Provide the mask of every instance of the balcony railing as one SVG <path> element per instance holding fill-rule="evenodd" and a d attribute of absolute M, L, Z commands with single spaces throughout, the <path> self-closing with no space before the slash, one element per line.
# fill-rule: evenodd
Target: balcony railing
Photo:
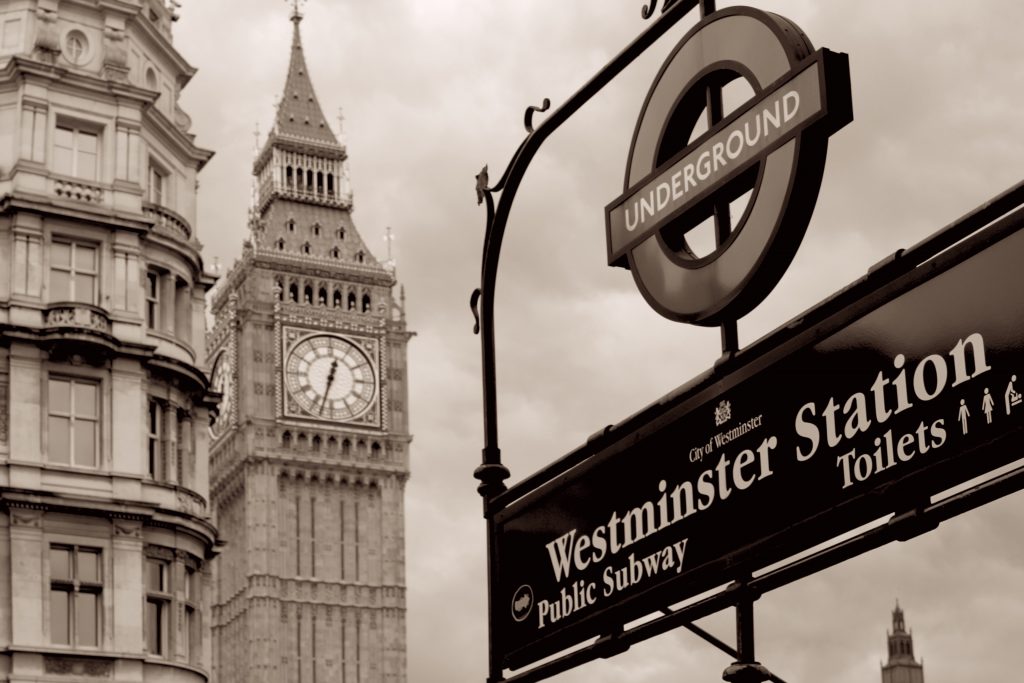
<path fill-rule="evenodd" d="M 54 179 L 54 192 L 57 197 L 87 202 L 91 204 L 98 205 L 102 203 L 103 199 L 103 188 L 97 185 L 75 180 Z"/>
<path fill-rule="evenodd" d="M 58 302 L 50 305 L 44 314 L 44 327 L 69 327 L 109 334 L 111 329 L 110 318 L 102 308 L 88 304 L 76 302 Z"/>
<path fill-rule="evenodd" d="M 190 242 L 192 237 L 192 231 L 187 221 L 177 213 L 165 207 L 148 202 L 143 202 L 143 214 L 154 223 L 154 230 L 158 233 L 186 243 Z"/>

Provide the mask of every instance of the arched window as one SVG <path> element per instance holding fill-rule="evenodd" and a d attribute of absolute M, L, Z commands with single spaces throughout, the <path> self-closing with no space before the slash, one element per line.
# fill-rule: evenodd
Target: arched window
<path fill-rule="evenodd" d="M 313 300 L 313 289 L 311 285 L 307 285 L 304 289 L 304 303 L 308 304 L 312 304 Z"/>
<path fill-rule="evenodd" d="M 286 184 L 287 188 L 292 189 L 294 186 L 294 175 L 292 165 L 288 165 L 286 169 Z"/>
<path fill-rule="evenodd" d="M 285 448 L 290 448 L 292 443 L 292 436 L 289 431 L 285 431 L 282 436 L 282 446 Z"/>
<path fill-rule="evenodd" d="M 318 171 L 316 176 L 317 182 L 317 193 L 322 195 L 324 192 L 324 179 L 322 171 Z"/>
<path fill-rule="evenodd" d="M 305 242 L 303 245 L 302 250 L 304 254 L 310 254 L 311 250 L 311 246 L 309 242 Z"/>
<path fill-rule="evenodd" d="M 282 278 L 275 278 L 275 285 L 276 297 L 278 301 L 283 300 L 284 292 L 284 286 Z"/>
<path fill-rule="evenodd" d="M 314 176 L 312 170 L 307 170 L 307 191 L 312 192 L 314 188 Z"/>
<path fill-rule="evenodd" d="M 289 297 L 292 302 L 298 302 L 299 298 L 298 289 L 298 285 L 294 282 L 289 285 Z"/>
<path fill-rule="evenodd" d="M 315 223 L 312 228 L 314 236 L 319 236 L 321 228 L 319 223 Z"/>
<path fill-rule="evenodd" d="M 338 308 L 342 306 L 342 296 L 341 291 L 335 290 L 333 296 L 333 307 Z"/>
<path fill-rule="evenodd" d="M 305 433 L 299 433 L 296 441 L 296 445 L 298 450 L 306 450 L 308 446 L 308 441 L 307 437 Z"/>
<path fill-rule="evenodd" d="M 327 173 L 327 193 L 330 197 L 334 195 L 334 178 L 332 173 Z"/>
<path fill-rule="evenodd" d="M 342 455 L 346 456 L 350 455 L 351 451 L 351 441 L 347 438 L 345 438 L 342 443 Z"/>
<path fill-rule="evenodd" d="M 342 227 L 337 230 L 336 235 L 339 240 L 344 240 L 345 238 L 345 231 L 344 227 Z"/>
<path fill-rule="evenodd" d="M 337 247 L 333 247 L 330 253 L 332 257 L 336 259 L 340 258 L 341 253 L 339 248 Z"/>
<path fill-rule="evenodd" d="M 378 442 L 373 442 L 371 448 L 371 457 L 374 459 L 380 459 L 382 449 L 381 446 Z"/>
<path fill-rule="evenodd" d="M 311 442 L 311 447 L 314 452 L 320 452 L 321 448 L 321 437 L 318 435 L 314 435 Z"/>
<path fill-rule="evenodd" d="M 326 306 L 328 302 L 328 296 L 326 288 L 321 287 L 319 291 L 318 298 L 318 305 Z"/>
<path fill-rule="evenodd" d="M 364 254 L 361 250 L 356 254 L 356 258 L 357 262 L 362 263 L 364 262 Z"/>
<path fill-rule="evenodd" d="M 327 450 L 328 454 L 336 454 L 338 446 L 338 441 L 334 436 L 330 436 L 327 441 Z"/>
<path fill-rule="evenodd" d="M 296 189 L 300 192 L 304 190 L 304 178 L 303 169 L 299 166 L 296 170 L 297 182 Z"/>
<path fill-rule="evenodd" d="M 364 294 L 362 298 L 362 312 L 366 313 L 370 311 L 371 307 L 371 299 L 368 294 Z"/>
<path fill-rule="evenodd" d="M 290 232 L 294 232 L 295 230 L 295 224 L 294 220 L 290 219 L 286 222 L 286 229 Z"/>
<path fill-rule="evenodd" d="M 354 293 L 350 292 L 347 299 L 347 310 L 355 310 L 356 306 L 356 296 Z"/>
<path fill-rule="evenodd" d="M 357 453 L 360 455 L 366 455 L 367 445 L 365 440 L 361 439 L 357 443 Z"/>
<path fill-rule="evenodd" d="M 279 251 L 283 251 L 285 246 L 285 242 L 284 242 L 283 238 L 279 238 L 276 242 L 276 246 Z"/>

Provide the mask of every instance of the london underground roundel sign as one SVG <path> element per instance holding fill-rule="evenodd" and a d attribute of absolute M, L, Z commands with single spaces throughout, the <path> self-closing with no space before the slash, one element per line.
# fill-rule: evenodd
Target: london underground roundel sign
<path fill-rule="evenodd" d="M 822 176 L 829 136 L 852 120 L 847 55 L 815 49 L 797 25 L 780 16 L 747 7 L 736 7 L 713 13 L 692 29 L 670 55 L 651 87 L 637 123 L 627 165 L 624 193 L 605 208 L 609 264 L 629 268 L 644 298 L 663 316 L 678 321 L 711 326 L 739 318 L 760 303 L 777 283 L 794 256 L 812 215 Z M 714 214 L 715 209 L 750 192 L 749 201 L 736 226 L 712 253 L 699 258 L 686 242 L 686 233 Z M 694 140 L 689 140 L 707 104 L 709 88 L 719 88 L 736 79 L 744 79 L 755 92 L 749 100 Z"/>

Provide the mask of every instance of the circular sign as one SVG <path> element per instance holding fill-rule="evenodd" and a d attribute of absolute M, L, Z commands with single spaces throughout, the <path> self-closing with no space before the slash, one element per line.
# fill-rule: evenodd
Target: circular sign
<path fill-rule="evenodd" d="M 513 596 L 511 608 L 513 619 L 517 622 L 522 622 L 528 617 L 532 610 L 534 600 L 532 588 L 528 585 L 523 584 L 517 589 Z"/>
<path fill-rule="evenodd" d="M 638 119 L 627 166 L 624 194 L 606 208 L 610 265 L 629 267 L 643 296 L 654 309 L 670 320 L 715 326 L 746 314 L 765 298 L 790 264 L 809 222 L 821 182 L 829 135 L 852 119 L 846 56 L 824 50 L 816 51 L 801 30 L 786 18 L 751 8 L 737 7 L 712 14 L 691 30 L 670 55 L 655 80 Z M 745 211 L 730 234 L 722 237 L 712 253 L 699 257 L 687 243 L 685 233 L 746 192 L 750 196 Z M 745 79 L 755 94 L 745 103 L 693 141 L 689 139 L 709 102 L 708 89 L 718 90 L 735 79 Z"/>

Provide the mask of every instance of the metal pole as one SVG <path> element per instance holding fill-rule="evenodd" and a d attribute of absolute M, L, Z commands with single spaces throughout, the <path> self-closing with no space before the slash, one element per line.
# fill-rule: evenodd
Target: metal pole
<path fill-rule="evenodd" d="M 715 227 L 716 247 L 721 247 L 728 239 L 731 232 L 731 220 L 728 202 L 715 203 L 713 214 Z M 721 87 L 716 84 L 708 85 L 706 93 L 708 116 L 707 122 L 709 131 L 724 117 Z M 721 326 L 721 342 L 723 358 L 730 356 L 739 349 L 737 324 L 735 320 L 727 320 Z M 701 19 L 705 18 L 716 11 L 716 0 L 700 0 Z"/>
<path fill-rule="evenodd" d="M 757 596 L 750 590 L 749 577 L 732 585 L 729 589 L 737 594 L 736 611 L 737 646 L 737 660 L 723 671 L 723 680 L 732 683 L 760 683 L 771 680 L 771 674 L 766 668 L 756 661 L 755 652 L 754 619 L 754 601 Z"/>

